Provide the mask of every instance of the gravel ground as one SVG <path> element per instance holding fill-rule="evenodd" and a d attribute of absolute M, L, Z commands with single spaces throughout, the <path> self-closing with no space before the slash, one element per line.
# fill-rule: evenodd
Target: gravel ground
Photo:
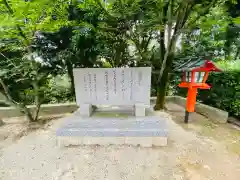
<path fill-rule="evenodd" d="M 4 146 L 0 150 L 0 179 L 3 180 L 81 180 L 99 180 L 103 179 L 118 180 L 122 179 L 137 180 L 227 180 L 239 180 L 240 174 L 240 157 L 226 150 L 222 144 L 210 138 L 200 136 L 193 132 L 187 131 L 170 119 L 167 123 L 170 131 L 169 138 L 169 143 L 167 147 L 157 148 L 146 148 L 126 146 L 86 146 L 63 148 L 57 148 L 55 132 L 63 120 L 59 119 L 51 122 L 47 128 L 32 132 L 16 141 Z"/>

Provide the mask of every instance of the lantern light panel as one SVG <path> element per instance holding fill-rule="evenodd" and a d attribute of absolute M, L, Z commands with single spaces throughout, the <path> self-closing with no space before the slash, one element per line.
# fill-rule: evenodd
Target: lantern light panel
<path fill-rule="evenodd" d="M 205 75 L 205 72 L 195 72 L 195 77 L 194 75 L 195 81 L 194 82 L 198 83 L 202 83 Z"/>
<path fill-rule="evenodd" d="M 191 82 L 192 74 L 193 73 L 194 73 L 194 82 L 197 83 L 202 83 L 205 75 L 205 72 L 189 72 L 185 72 L 186 82 L 190 83 Z"/>

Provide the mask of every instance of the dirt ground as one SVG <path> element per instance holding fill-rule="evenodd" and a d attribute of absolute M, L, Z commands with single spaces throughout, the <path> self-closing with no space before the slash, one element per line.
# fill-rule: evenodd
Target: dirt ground
<path fill-rule="evenodd" d="M 119 180 L 117 179 L 143 180 L 239 180 L 240 174 L 240 130 L 230 125 L 217 125 L 211 122 L 201 115 L 195 114 L 191 116 L 192 121 L 187 125 L 183 124 L 184 109 L 174 104 L 167 104 L 168 113 L 172 115 L 172 119 L 167 122 L 169 129 L 169 141 L 167 147 L 157 148 L 146 148 L 127 146 L 85 146 L 66 148 L 59 148 L 56 144 L 56 139 L 55 132 L 64 119 L 53 120 L 43 125 L 33 125 L 29 128 L 26 123 L 18 118 L 13 118 L 6 124 L 0 128 L 0 179 L 5 180 L 41 180 L 87 180 L 94 179 L 99 180 L 104 179 Z M 159 115 L 168 115 L 162 112 L 158 112 Z"/>
<path fill-rule="evenodd" d="M 189 124 L 184 124 L 184 108 L 178 105 L 169 102 L 166 106 L 167 106 L 167 111 L 171 116 L 173 120 L 187 131 L 191 131 L 195 133 L 199 136 L 202 136 L 216 141 L 221 144 L 231 152 L 236 154 L 240 156 L 240 127 L 232 124 L 226 123 L 228 124 L 218 124 L 214 123 L 205 117 L 199 114 L 195 113 L 191 114 L 189 120 Z"/>

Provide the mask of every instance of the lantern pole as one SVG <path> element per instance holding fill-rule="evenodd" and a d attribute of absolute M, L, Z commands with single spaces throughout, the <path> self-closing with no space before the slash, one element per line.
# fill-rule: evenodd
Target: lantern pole
<path fill-rule="evenodd" d="M 192 87 L 188 89 L 187 99 L 186 106 L 185 119 L 184 121 L 187 125 L 189 118 L 189 116 L 190 112 L 194 112 L 196 101 L 197 92 L 197 88 L 193 87 Z"/>
<path fill-rule="evenodd" d="M 185 113 L 185 117 L 184 122 L 186 124 L 188 124 L 189 117 L 189 113 L 186 109 Z"/>

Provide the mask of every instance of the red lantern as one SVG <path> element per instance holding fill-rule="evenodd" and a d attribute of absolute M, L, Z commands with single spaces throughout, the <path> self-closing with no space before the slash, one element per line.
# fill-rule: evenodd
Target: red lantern
<path fill-rule="evenodd" d="M 201 89 L 210 89 L 210 87 L 206 82 L 207 79 L 210 71 L 214 71 L 218 72 L 222 71 L 214 65 L 212 61 L 208 60 L 196 60 L 198 61 L 193 61 L 185 63 L 178 67 L 178 71 L 179 71 L 183 72 L 182 79 L 182 81 L 178 86 L 182 88 L 188 88 L 188 92 L 187 99 L 186 108 L 185 123 L 188 123 L 188 119 L 189 115 L 190 112 L 194 112 L 196 101 L 197 92 L 198 88 Z"/>

